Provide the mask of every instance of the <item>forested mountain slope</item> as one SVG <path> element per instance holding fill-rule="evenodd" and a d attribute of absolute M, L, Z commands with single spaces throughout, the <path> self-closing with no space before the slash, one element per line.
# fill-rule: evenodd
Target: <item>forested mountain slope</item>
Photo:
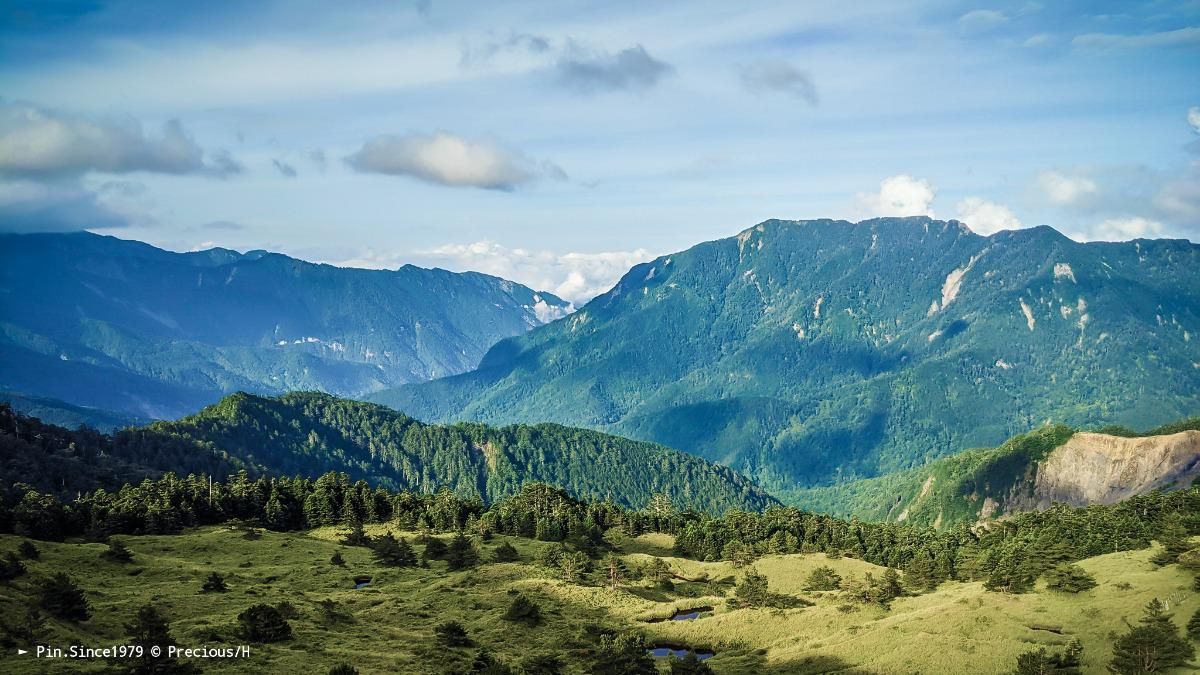
<path fill-rule="evenodd" d="M 1098 433 L 1078 431 L 1064 425 L 1049 426 L 1015 437 L 995 449 L 973 449 L 939 460 L 922 467 L 835 486 L 797 490 L 785 497 L 812 510 L 876 521 L 904 522 L 943 529 L 1050 507 L 1054 503 L 1082 506 L 1116 503 L 1153 490 L 1170 490 L 1190 487 L 1200 476 L 1200 418 L 1193 418 L 1139 434 L 1111 426 Z"/>
<path fill-rule="evenodd" d="M 718 513 L 733 508 L 757 511 L 778 502 L 736 472 L 665 447 L 551 424 L 495 428 L 476 423 L 446 427 L 426 425 L 382 406 L 315 393 L 292 393 L 273 399 L 239 392 L 185 419 L 118 431 L 110 436 L 87 430 L 72 432 L 17 415 L 0 405 L 0 439 L 3 461 L 0 485 L 22 482 L 65 495 L 99 487 L 112 488 L 169 471 L 179 475 L 207 473 L 220 478 L 243 469 L 254 475 L 315 477 L 334 470 L 379 487 L 431 493 L 443 488 L 488 502 L 517 493 L 526 482 L 537 481 L 557 486 L 580 498 L 604 500 L 635 508 L 644 507 L 655 494 L 666 494 L 676 507 Z"/>
<path fill-rule="evenodd" d="M 555 297 L 488 275 L 404 266 L 397 270 L 362 270 L 315 264 L 265 251 L 243 253 L 222 249 L 174 254 L 139 242 L 82 233 L 0 235 L 0 389 L 151 418 L 177 418 L 236 390 L 276 393 L 299 389 L 315 389 L 343 395 L 359 395 L 390 386 L 463 372 L 474 367 L 491 344 L 566 314 L 569 304 Z"/>
<path fill-rule="evenodd" d="M 1200 245 L 1174 240 L 1141 240 L 1125 243 L 1076 243 L 1046 226 L 979 237 L 961 224 L 915 217 L 863 221 L 767 221 L 730 238 L 711 242 L 634 267 L 615 287 L 566 319 L 496 344 L 474 372 L 378 393 L 371 398 L 429 421 L 469 419 L 493 423 L 555 421 L 658 442 L 737 468 L 776 492 L 907 469 L 966 448 L 996 446 L 1015 434 L 1051 422 L 1083 426 L 1116 423 L 1145 428 L 1193 414 L 1200 402 Z"/>

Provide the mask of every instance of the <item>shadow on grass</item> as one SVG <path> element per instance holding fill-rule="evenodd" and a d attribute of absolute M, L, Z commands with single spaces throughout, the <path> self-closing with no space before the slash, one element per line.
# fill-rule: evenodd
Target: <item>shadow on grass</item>
<path fill-rule="evenodd" d="M 765 655 L 753 653 L 746 655 L 737 655 L 729 654 L 724 658 L 713 661 L 712 666 L 717 672 L 740 673 L 753 673 L 767 675 L 814 675 L 826 673 L 836 673 L 844 675 L 874 675 L 872 671 L 857 668 L 836 657 L 823 655 L 814 655 L 786 661 L 768 661 Z"/>

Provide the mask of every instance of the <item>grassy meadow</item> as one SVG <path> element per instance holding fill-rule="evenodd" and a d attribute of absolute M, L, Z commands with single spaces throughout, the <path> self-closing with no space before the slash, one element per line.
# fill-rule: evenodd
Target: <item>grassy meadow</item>
<path fill-rule="evenodd" d="M 1062 647 L 1075 637 L 1084 643 L 1084 672 L 1103 673 L 1115 632 L 1123 632 L 1154 596 L 1167 601 L 1180 627 L 1200 604 L 1200 595 L 1192 590 L 1193 575 L 1175 565 L 1159 568 L 1149 562 L 1153 549 L 1100 556 L 1079 563 L 1099 582 L 1096 588 L 1073 596 L 1045 591 L 1012 596 L 984 591 L 981 583 L 944 582 L 935 592 L 894 600 L 890 609 L 848 602 L 836 592 L 805 592 L 804 580 L 817 566 L 828 565 L 844 578 L 885 569 L 855 559 L 806 554 L 761 557 L 753 566 L 768 577 L 771 591 L 805 598 L 814 605 L 795 609 L 730 609 L 725 600 L 743 571 L 726 562 L 701 562 L 670 557 L 672 537 L 656 533 L 631 539 L 609 532 L 627 566 L 638 567 L 654 556 L 664 557 L 676 575 L 674 591 L 662 590 L 647 581 L 629 581 L 616 591 L 607 586 L 567 584 L 534 561 L 544 542 L 501 536 L 478 544 L 485 564 L 451 573 L 444 562 L 431 561 L 428 568 L 388 568 L 376 563 L 369 549 L 341 545 L 335 527 L 300 533 L 263 532 L 255 539 L 228 527 L 205 527 L 179 535 L 120 537 L 133 553 L 133 562 L 119 563 L 104 559 L 105 544 L 36 542 L 41 558 L 26 561 L 27 573 L 0 587 L 0 617 L 11 622 L 34 603 L 35 580 L 63 570 L 74 576 L 92 604 L 93 618 L 77 624 L 48 619 L 40 644 L 101 646 L 122 644 L 136 608 L 152 602 L 169 618 L 174 639 L 182 647 L 239 644 L 237 614 L 255 603 L 291 603 L 292 640 L 252 647 L 249 659 L 197 662 L 206 672 L 323 673 L 338 663 L 350 663 L 362 673 L 442 673 L 468 670 L 479 645 L 513 667 L 530 655 L 555 653 L 563 659 L 567 672 L 585 672 L 598 634 L 606 630 L 641 631 L 650 642 L 688 645 L 717 652 L 707 663 L 718 673 L 1004 673 L 1013 669 L 1017 655 L 1036 646 Z M 105 662 L 35 659 L 6 648 L 0 659 L 0 673 L 68 673 L 101 671 Z M 541 607 L 542 625 L 531 627 L 500 618 L 516 593 L 524 593 Z M 445 620 L 461 621 L 476 647 L 445 648 L 437 642 L 432 627 Z M 203 580 L 214 570 L 226 576 L 227 593 L 200 593 Z M 491 552 L 506 541 L 521 553 L 519 562 L 491 563 Z M 714 608 L 692 621 L 654 621 L 697 606 Z M 16 550 L 24 539 L 0 535 L 0 554 Z M 371 576 L 370 585 L 355 590 L 354 578 Z M 369 535 L 383 534 L 385 526 L 367 526 Z M 329 562 L 340 551 L 344 566 Z"/>

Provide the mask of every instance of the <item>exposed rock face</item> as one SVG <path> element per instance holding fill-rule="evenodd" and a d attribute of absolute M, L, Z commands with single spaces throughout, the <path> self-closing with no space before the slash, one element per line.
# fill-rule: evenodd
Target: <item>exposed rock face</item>
<path fill-rule="evenodd" d="M 1111 504 L 1157 488 L 1167 489 L 1187 486 L 1200 475 L 1200 431 L 1186 431 L 1171 435 L 1131 438 L 1084 432 L 1075 433 L 1068 442 L 1057 448 L 1038 466 L 1032 494 L 1015 496 L 1007 502 L 1005 511 L 1009 513 L 1048 508 L 1054 501 L 1080 506 L 1091 504 Z"/>

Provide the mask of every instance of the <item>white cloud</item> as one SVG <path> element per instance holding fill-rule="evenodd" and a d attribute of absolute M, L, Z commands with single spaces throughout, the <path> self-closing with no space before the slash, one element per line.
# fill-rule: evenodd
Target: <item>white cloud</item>
<path fill-rule="evenodd" d="M 936 188 L 926 179 L 918 179 L 906 174 L 900 174 L 884 179 L 880 185 L 880 190 L 876 193 L 859 193 L 856 198 L 858 210 L 868 217 L 934 215 L 931 205 L 936 193 Z"/>
<path fill-rule="evenodd" d="M 1070 176 L 1054 171 L 1047 171 L 1039 174 L 1037 180 L 1037 185 L 1050 201 L 1058 205 L 1067 205 L 1075 203 L 1085 197 L 1094 195 L 1099 191 L 1096 183 L 1088 178 L 1080 176 Z"/>
<path fill-rule="evenodd" d="M 166 123 L 160 137 L 151 137 L 144 134 L 140 124 L 133 118 L 92 119 L 22 104 L 0 105 L 0 172 L 23 176 L 52 176 L 77 175 L 87 172 L 125 173 L 139 171 L 174 174 L 205 173 L 222 176 L 239 172 L 242 168 L 225 153 L 215 153 L 206 162 L 205 153 L 184 130 L 178 120 Z"/>
<path fill-rule="evenodd" d="M 543 177 L 565 178 L 565 172 L 549 162 L 537 162 L 516 151 L 490 141 L 477 141 L 442 132 L 432 134 L 386 135 L 368 139 L 360 150 L 346 158 L 347 163 L 357 171 L 414 177 L 424 181 L 441 185 L 503 190 L 510 190 Z"/>
<path fill-rule="evenodd" d="M 380 268 L 394 268 L 406 262 L 427 266 L 434 266 L 457 271 L 477 271 L 516 281 L 536 290 L 548 291 L 579 306 L 611 288 L 631 267 L 654 257 L 644 249 L 590 253 L 571 252 L 565 253 L 508 247 L 493 241 L 480 241 L 468 244 L 450 244 L 401 256 L 384 256 L 369 254 L 335 264 L 346 266 Z"/>
<path fill-rule="evenodd" d="M 1187 116 L 1187 120 L 1188 122 L 1196 133 L 1200 133 L 1200 107 L 1193 106 L 1188 109 Z"/>
<path fill-rule="evenodd" d="M 1071 233 L 1071 237 L 1079 241 L 1127 241 L 1139 238 L 1154 238 L 1160 236 L 1164 228 L 1163 223 L 1142 217 L 1123 217 L 1107 219 L 1084 229 L 1084 231 Z"/>
<path fill-rule="evenodd" d="M 968 225 L 971 230 L 981 235 L 990 235 L 1000 231 L 1020 229 L 1024 226 L 1010 209 L 1002 205 L 975 197 L 969 197 L 958 203 L 957 214 L 958 219 Z"/>
<path fill-rule="evenodd" d="M 1200 27 L 1186 27 L 1174 30 L 1133 35 L 1102 33 L 1090 33 L 1077 36 L 1072 40 L 1072 44 L 1078 47 L 1098 49 L 1116 49 L 1127 48 L 1131 49 L 1182 46 L 1200 44 Z"/>

